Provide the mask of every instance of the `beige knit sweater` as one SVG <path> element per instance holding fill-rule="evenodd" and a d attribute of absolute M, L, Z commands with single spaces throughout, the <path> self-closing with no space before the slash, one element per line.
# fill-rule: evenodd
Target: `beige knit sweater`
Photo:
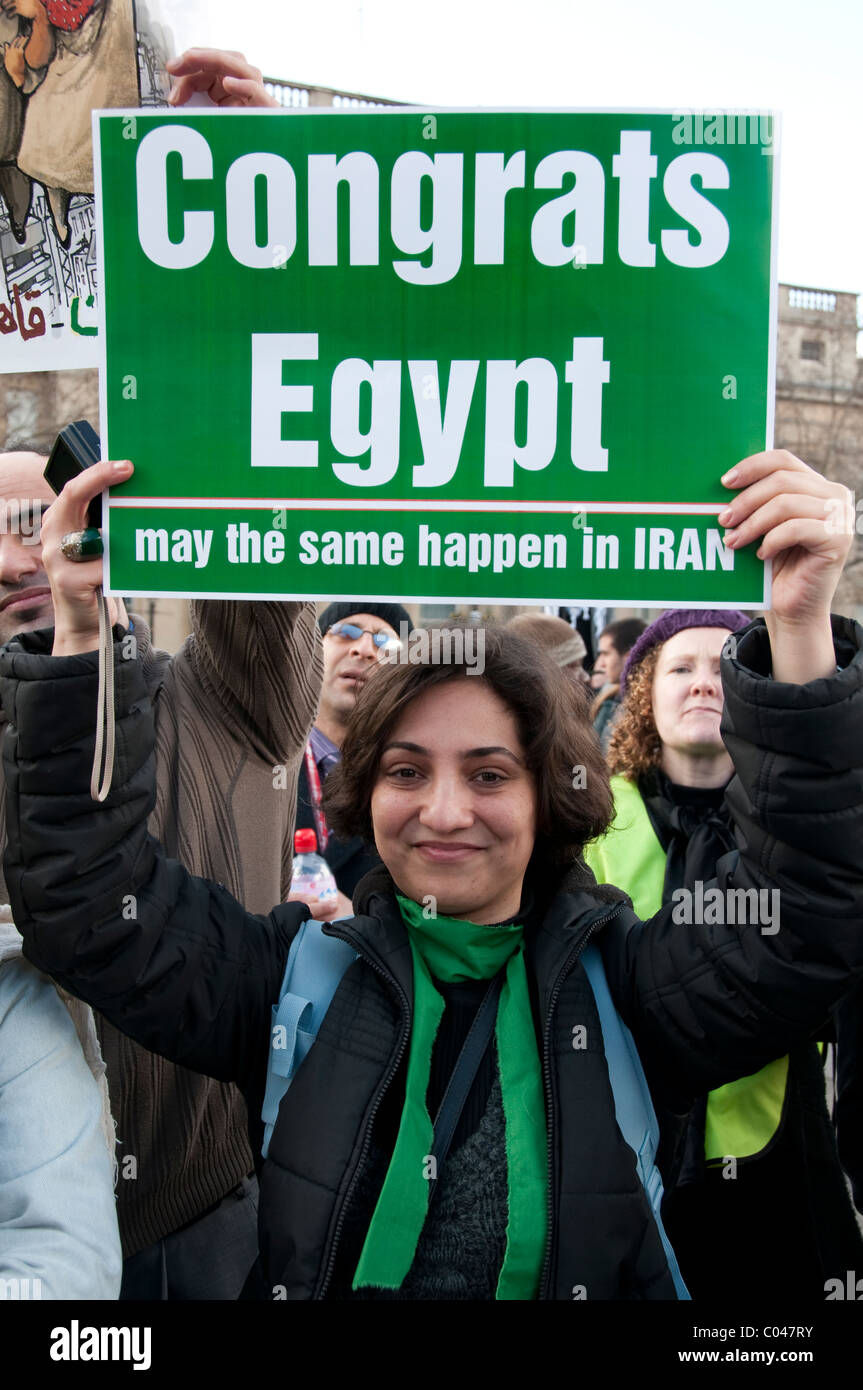
<path fill-rule="evenodd" d="M 287 896 L 291 874 L 297 768 L 317 708 L 322 666 L 320 637 L 313 604 L 200 601 L 192 604 L 193 634 L 174 657 L 153 649 L 146 624 L 134 616 L 132 631 L 154 705 L 156 732 L 157 801 L 149 828 L 171 857 L 178 858 L 189 870 L 224 884 L 251 912 L 265 912 Z M 173 1065 L 138 1046 L 99 1017 L 98 1027 L 118 1136 L 118 1214 L 125 1257 L 137 1252 L 191 1221 L 223 1197 L 252 1167 L 244 1103 L 236 1088 Z M 0 834 L 5 847 L 5 808 L 0 804 Z"/>

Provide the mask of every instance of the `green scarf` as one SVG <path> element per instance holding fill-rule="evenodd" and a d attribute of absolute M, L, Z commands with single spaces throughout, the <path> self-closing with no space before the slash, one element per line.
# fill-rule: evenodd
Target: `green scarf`
<path fill-rule="evenodd" d="M 414 987 L 413 1022 L 409 1048 L 405 1101 L 394 1151 L 354 1277 L 353 1289 L 366 1286 L 398 1289 L 411 1267 L 428 1210 L 429 1190 L 427 1160 L 433 1144 L 433 1125 L 426 1106 L 433 1046 L 445 1005 L 431 977 L 448 983 L 491 978 L 506 964 L 506 976 L 498 1006 L 496 1037 L 505 1125 L 508 1203 L 506 1252 L 496 1291 L 496 1299 L 536 1299 L 546 1240 L 547 1142 L 543 1086 L 528 991 L 521 925 L 486 926 L 441 916 L 425 919 L 421 905 L 397 896 L 412 951 Z"/>

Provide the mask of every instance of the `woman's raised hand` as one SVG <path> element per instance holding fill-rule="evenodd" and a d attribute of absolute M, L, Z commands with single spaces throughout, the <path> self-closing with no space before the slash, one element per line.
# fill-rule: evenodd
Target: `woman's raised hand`
<path fill-rule="evenodd" d="M 742 490 L 716 519 L 727 529 L 724 543 L 734 550 L 761 539 L 758 558 L 773 560 L 771 608 L 767 615 L 775 679 L 800 683 L 831 674 L 836 667 L 830 624 L 830 605 L 854 537 L 852 494 L 843 485 L 828 480 L 786 450 L 772 450 L 749 456 L 733 467 L 721 480 L 726 486 Z"/>
<path fill-rule="evenodd" d="M 41 534 L 43 564 L 51 586 L 54 609 L 55 631 L 53 654 L 66 656 L 93 650 L 98 646 L 99 623 L 96 591 L 103 582 L 103 557 L 77 562 L 68 559 L 61 550 L 63 536 L 88 529 L 87 511 L 90 501 L 109 486 L 127 481 L 134 471 L 131 463 L 104 461 L 87 468 L 68 482 L 43 516 Z M 125 609 L 121 600 L 108 599 L 111 622 L 125 621 Z"/>

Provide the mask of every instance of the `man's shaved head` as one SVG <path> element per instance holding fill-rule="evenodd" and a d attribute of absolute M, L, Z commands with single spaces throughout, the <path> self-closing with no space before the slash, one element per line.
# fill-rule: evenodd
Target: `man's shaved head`
<path fill-rule="evenodd" d="M 42 475 L 47 457 L 37 452 L 23 448 L 0 453 L 0 642 L 4 643 L 18 632 L 53 625 L 53 608 L 48 580 L 42 565 L 39 537 L 42 511 L 54 500 L 54 493 Z"/>

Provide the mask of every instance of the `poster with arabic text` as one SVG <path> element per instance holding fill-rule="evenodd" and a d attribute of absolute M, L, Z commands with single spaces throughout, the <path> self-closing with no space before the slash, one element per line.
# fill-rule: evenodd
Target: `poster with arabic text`
<path fill-rule="evenodd" d="M 166 59 L 191 43 L 208 41 L 204 4 L 173 0 L 0 0 L 0 373 L 95 367 L 98 363 L 96 218 L 94 212 L 91 112 L 95 109 L 164 106 L 171 81 L 163 70 Z"/>

